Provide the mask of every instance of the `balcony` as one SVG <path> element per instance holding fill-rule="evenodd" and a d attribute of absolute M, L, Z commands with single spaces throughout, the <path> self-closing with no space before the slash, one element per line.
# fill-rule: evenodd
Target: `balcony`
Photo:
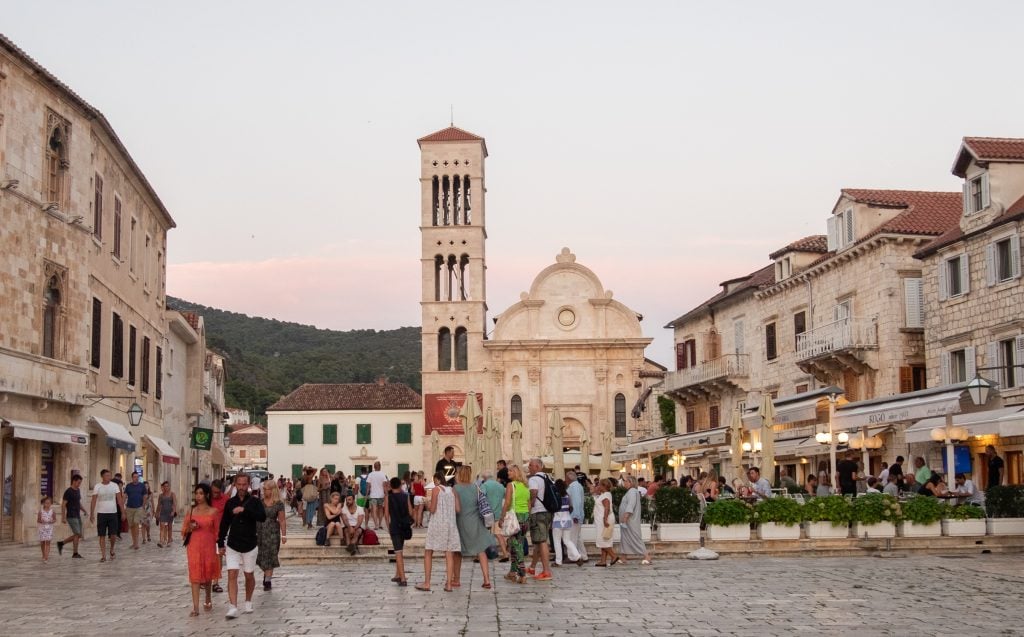
<path fill-rule="evenodd" d="M 874 319 L 847 317 L 823 325 L 803 334 L 797 335 L 796 348 L 797 365 L 804 371 L 813 375 L 820 380 L 827 381 L 829 375 L 848 370 L 861 375 L 872 368 L 862 358 L 862 351 L 877 349 L 878 344 L 877 323 Z"/>
<path fill-rule="evenodd" d="M 689 368 L 666 373 L 663 385 L 665 392 L 677 394 L 681 397 L 703 397 L 709 394 L 718 394 L 725 390 L 739 388 L 736 380 L 749 377 L 749 356 L 744 354 L 727 354 L 713 360 L 703 362 Z"/>

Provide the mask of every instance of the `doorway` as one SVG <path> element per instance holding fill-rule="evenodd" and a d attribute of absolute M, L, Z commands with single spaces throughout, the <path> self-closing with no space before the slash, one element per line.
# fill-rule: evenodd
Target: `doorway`
<path fill-rule="evenodd" d="M 16 473 L 14 464 L 15 454 L 14 442 L 13 438 L 0 438 L 0 465 L 2 469 L 3 482 L 2 491 L 2 507 L 0 507 L 0 541 L 14 541 L 14 513 L 15 509 L 13 499 Z"/>

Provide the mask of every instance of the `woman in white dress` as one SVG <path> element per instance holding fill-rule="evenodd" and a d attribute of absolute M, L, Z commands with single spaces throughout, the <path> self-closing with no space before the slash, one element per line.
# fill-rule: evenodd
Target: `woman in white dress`
<path fill-rule="evenodd" d="M 436 472 L 433 477 L 434 488 L 430 490 L 428 510 L 430 514 L 424 546 L 424 581 L 414 587 L 421 591 L 430 591 L 432 559 L 434 551 L 441 551 L 445 552 L 446 572 L 445 592 L 452 592 L 451 583 L 455 581 L 455 553 L 461 552 L 461 543 L 456 520 L 456 515 L 460 508 L 459 501 L 445 481 L 443 472 Z"/>
<path fill-rule="evenodd" d="M 605 478 L 596 483 L 594 489 L 595 502 L 593 512 L 595 526 L 597 530 L 596 546 L 601 550 L 601 559 L 594 565 L 600 567 L 607 567 L 616 560 L 617 556 L 613 548 L 613 534 L 615 522 L 611 492 L 612 484 L 609 479 Z"/>

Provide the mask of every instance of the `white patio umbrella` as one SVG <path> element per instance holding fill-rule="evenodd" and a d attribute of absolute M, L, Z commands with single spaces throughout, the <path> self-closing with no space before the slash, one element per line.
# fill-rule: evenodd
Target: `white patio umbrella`
<path fill-rule="evenodd" d="M 475 392 L 469 391 L 459 415 L 462 420 L 464 431 L 464 463 L 473 466 L 475 471 L 479 468 L 477 466 L 479 457 L 479 435 L 477 427 L 477 419 L 479 414 Z"/>
<path fill-rule="evenodd" d="M 586 427 L 583 427 L 580 436 L 580 441 L 581 445 L 579 465 L 582 473 L 589 476 L 591 460 L 590 449 L 590 439 Z"/>
<path fill-rule="evenodd" d="M 566 466 L 574 466 L 578 463 L 583 471 L 584 461 L 589 465 L 602 463 L 602 457 L 593 454 L 589 455 L 584 455 L 577 451 L 568 451 L 563 453 L 563 461 Z M 541 459 L 545 466 L 551 468 L 554 466 L 554 457 L 551 455 L 544 455 Z M 622 469 L 622 464 L 613 460 L 609 461 L 610 470 L 615 470 L 617 471 Z"/>
<path fill-rule="evenodd" d="M 501 419 L 491 416 L 491 426 L 493 431 L 492 448 L 491 454 L 492 456 L 489 468 L 494 469 L 498 460 L 503 458 L 502 432 Z"/>
<path fill-rule="evenodd" d="M 770 394 L 764 393 L 761 400 L 760 413 L 762 417 L 761 440 L 763 459 L 761 470 L 762 475 L 766 477 L 771 483 L 774 480 L 775 470 L 774 432 L 773 430 L 775 414 L 774 402 Z"/>
<path fill-rule="evenodd" d="M 551 432 L 550 440 L 553 459 L 553 464 L 554 474 L 556 478 L 564 476 L 563 445 L 563 428 L 564 424 L 559 409 L 555 408 L 551 415 L 549 427 Z"/>
<path fill-rule="evenodd" d="M 603 447 L 602 448 L 601 467 L 600 478 L 611 477 L 611 455 L 613 450 L 614 438 L 613 431 L 608 427 L 602 434 Z"/>
<path fill-rule="evenodd" d="M 492 407 L 488 407 L 485 412 L 484 423 L 483 442 L 480 466 L 476 472 L 477 474 L 484 469 L 492 469 L 496 463 L 497 459 L 496 446 L 497 441 Z"/>
<path fill-rule="evenodd" d="M 734 477 L 746 482 L 746 477 L 743 468 L 742 453 L 743 455 L 742 442 L 743 431 L 742 424 L 742 415 L 739 408 L 733 409 L 733 416 L 730 424 L 731 436 L 731 459 L 733 466 Z"/>

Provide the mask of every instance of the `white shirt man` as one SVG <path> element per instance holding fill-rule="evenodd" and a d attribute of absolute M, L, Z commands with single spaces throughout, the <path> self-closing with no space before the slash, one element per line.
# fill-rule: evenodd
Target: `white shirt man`
<path fill-rule="evenodd" d="M 251 488 L 252 493 L 258 496 L 261 496 L 261 491 L 262 481 L 258 476 L 254 475 L 251 478 L 252 490 Z"/>
<path fill-rule="evenodd" d="M 969 496 L 966 500 L 967 503 L 980 505 L 984 505 L 984 493 L 975 486 L 972 480 L 958 477 L 955 482 L 959 483 L 956 489 L 956 493 Z"/>
<path fill-rule="evenodd" d="M 345 522 L 348 526 L 357 528 L 362 526 L 364 515 L 364 509 L 357 505 L 353 505 L 355 510 L 351 510 L 348 506 L 342 507 L 342 515 Z"/>
<path fill-rule="evenodd" d="M 888 484 L 888 480 L 889 470 L 888 465 L 885 465 L 879 473 L 878 478 L 878 484 L 883 485 L 883 487 Z"/>
<path fill-rule="evenodd" d="M 755 467 L 748 470 L 748 477 L 751 483 L 754 495 L 759 499 L 767 499 L 772 497 L 771 485 L 767 479 L 761 476 L 759 469 Z"/>
<path fill-rule="evenodd" d="M 374 470 L 367 476 L 368 494 L 368 499 L 370 514 L 370 518 L 374 521 L 375 529 L 380 529 L 382 526 L 384 499 L 389 479 L 381 469 L 380 461 L 374 463 Z"/>

